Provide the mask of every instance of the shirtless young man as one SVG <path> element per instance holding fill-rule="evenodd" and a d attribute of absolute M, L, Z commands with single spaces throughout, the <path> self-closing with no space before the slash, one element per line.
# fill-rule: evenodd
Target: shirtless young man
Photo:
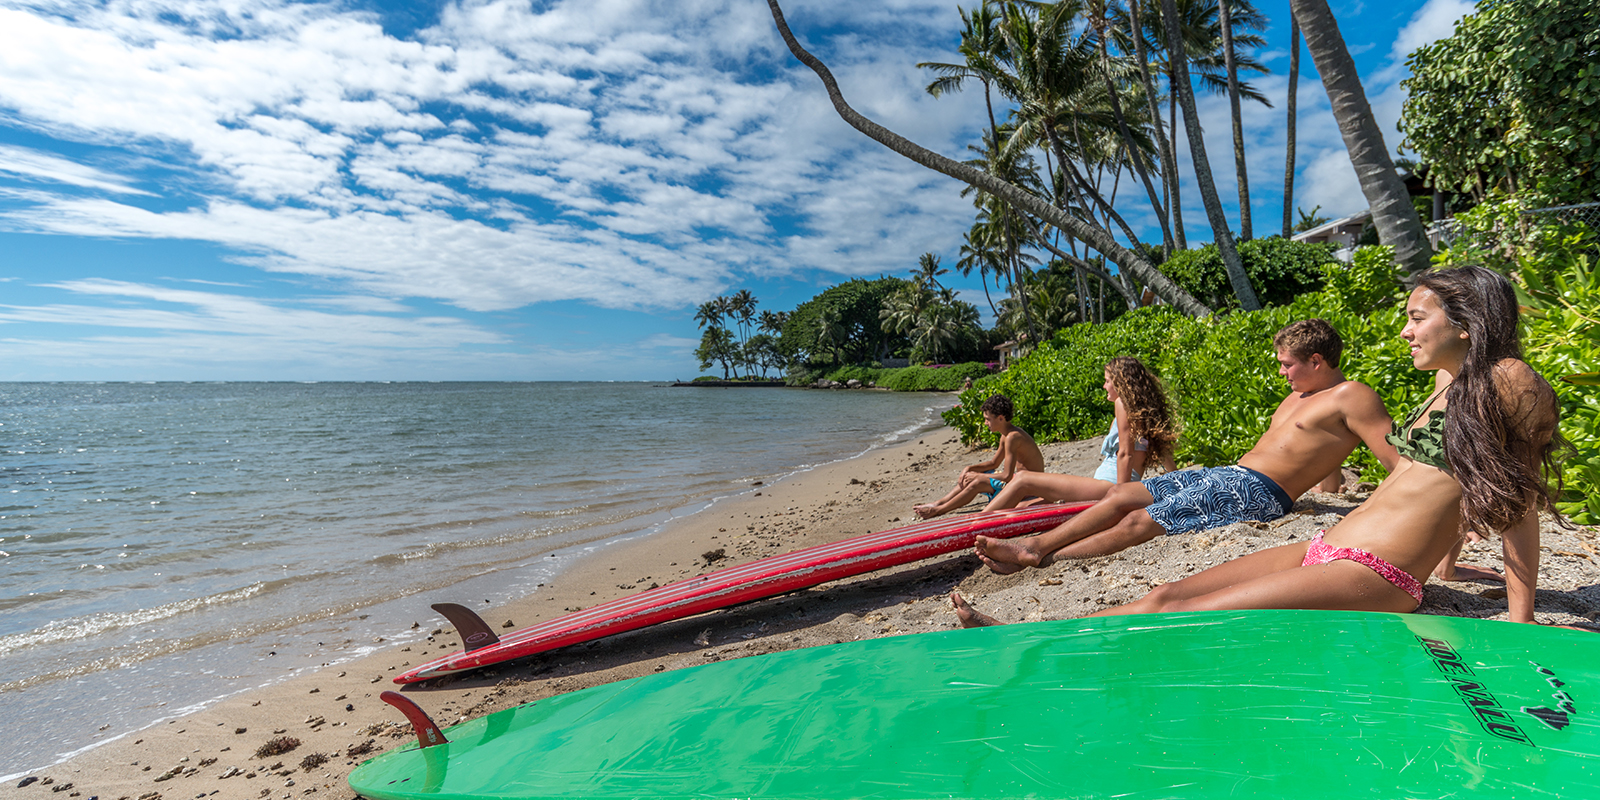
<path fill-rule="evenodd" d="M 975 551 L 996 573 L 1005 574 L 1062 560 L 1112 554 L 1160 536 L 1193 532 L 1245 520 L 1271 520 L 1287 514 L 1296 498 L 1320 482 L 1327 491 L 1336 490 L 1340 466 L 1359 442 L 1367 445 L 1387 470 L 1395 468 L 1396 448 L 1384 440 L 1393 422 L 1377 394 L 1364 384 L 1346 379 L 1337 367 L 1343 341 L 1325 320 L 1313 319 L 1294 323 L 1278 332 L 1274 339 L 1280 375 L 1288 381 L 1292 392 L 1278 405 L 1267 432 L 1237 465 L 1169 473 L 1139 482 L 1119 483 L 1103 500 L 1058 527 L 1035 536 L 1012 540 L 977 537 Z"/>
<path fill-rule="evenodd" d="M 999 445 L 993 457 L 987 461 L 963 467 L 955 487 L 936 503 L 916 505 L 913 510 L 925 520 L 967 505 L 981 493 L 996 494 L 1019 471 L 1043 472 L 1044 468 L 1044 456 L 1030 435 L 1010 422 L 1015 410 L 1012 403 L 1004 394 L 996 394 L 985 401 L 981 408 L 988 429 L 1000 436 Z"/>

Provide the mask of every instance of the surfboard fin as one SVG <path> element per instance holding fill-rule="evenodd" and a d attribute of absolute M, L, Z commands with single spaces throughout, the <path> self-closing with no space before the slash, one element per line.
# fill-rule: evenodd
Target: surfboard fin
<path fill-rule="evenodd" d="M 467 607 L 452 603 L 437 603 L 430 606 L 455 626 L 462 639 L 465 652 L 469 652 L 498 643 L 499 639 L 482 618 Z"/>
<path fill-rule="evenodd" d="M 380 694 L 380 699 L 401 711 L 411 723 L 418 737 L 420 748 L 426 748 L 449 742 L 442 732 L 426 713 L 412 700 L 394 691 L 385 691 Z"/>

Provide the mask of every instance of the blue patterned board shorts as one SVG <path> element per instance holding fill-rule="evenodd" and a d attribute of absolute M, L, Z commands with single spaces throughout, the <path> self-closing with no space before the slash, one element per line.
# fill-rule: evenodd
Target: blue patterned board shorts
<path fill-rule="evenodd" d="M 990 489 L 986 492 L 981 492 L 986 496 L 991 498 L 1003 490 L 1006 484 L 998 479 L 990 477 L 989 481 Z"/>
<path fill-rule="evenodd" d="M 1271 479 L 1258 472 L 1237 465 L 1170 472 L 1141 481 L 1156 501 L 1145 509 L 1152 519 L 1171 535 L 1200 531 L 1246 520 L 1269 521 L 1284 516 L 1293 505 L 1293 500 Z"/>

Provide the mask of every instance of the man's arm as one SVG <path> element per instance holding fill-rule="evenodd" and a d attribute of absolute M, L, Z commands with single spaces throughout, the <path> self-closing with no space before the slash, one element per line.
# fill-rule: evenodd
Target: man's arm
<path fill-rule="evenodd" d="M 1523 518 L 1502 532 L 1503 552 L 1506 571 L 1508 602 L 1511 622 L 1535 623 L 1534 612 L 1535 598 L 1540 552 L 1540 536 L 1537 506 L 1535 498 L 1529 497 L 1528 511 Z"/>
<path fill-rule="evenodd" d="M 1392 429 L 1393 421 L 1375 391 L 1363 384 L 1351 381 L 1350 391 L 1345 394 L 1344 411 L 1347 427 L 1361 438 L 1387 471 L 1393 471 L 1398 463 L 1399 457 L 1395 447 L 1387 442 L 1386 438 Z"/>

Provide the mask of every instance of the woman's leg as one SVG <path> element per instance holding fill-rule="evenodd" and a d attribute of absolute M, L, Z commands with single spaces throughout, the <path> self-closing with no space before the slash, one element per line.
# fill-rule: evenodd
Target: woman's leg
<path fill-rule="evenodd" d="M 1143 613 L 1233 609 L 1331 609 L 1396 612 L 1409 612 L 1417 606 L 1415 599 L 1366 566 L 1346 559 L 1312 566 L 1301 566 L 1308 543 L 1285 545 L 1245 556 L 1180 581 L 1158 587 L 1141 599 L 1121 607 L 1105 610 L 1092 616 Z"/>
<path fill-rule="evenodd" d="M 1019 471 L 999 494 L 985 506 L 984 511 L 993 511 L 1017 507 L 1022 500 L 1029 497 L 1039 497 L 1049 502 L 1078 502 L 1097 501 L 1104 497 L 1115 484 L 1087 477 L 1054 473 Z"/>

